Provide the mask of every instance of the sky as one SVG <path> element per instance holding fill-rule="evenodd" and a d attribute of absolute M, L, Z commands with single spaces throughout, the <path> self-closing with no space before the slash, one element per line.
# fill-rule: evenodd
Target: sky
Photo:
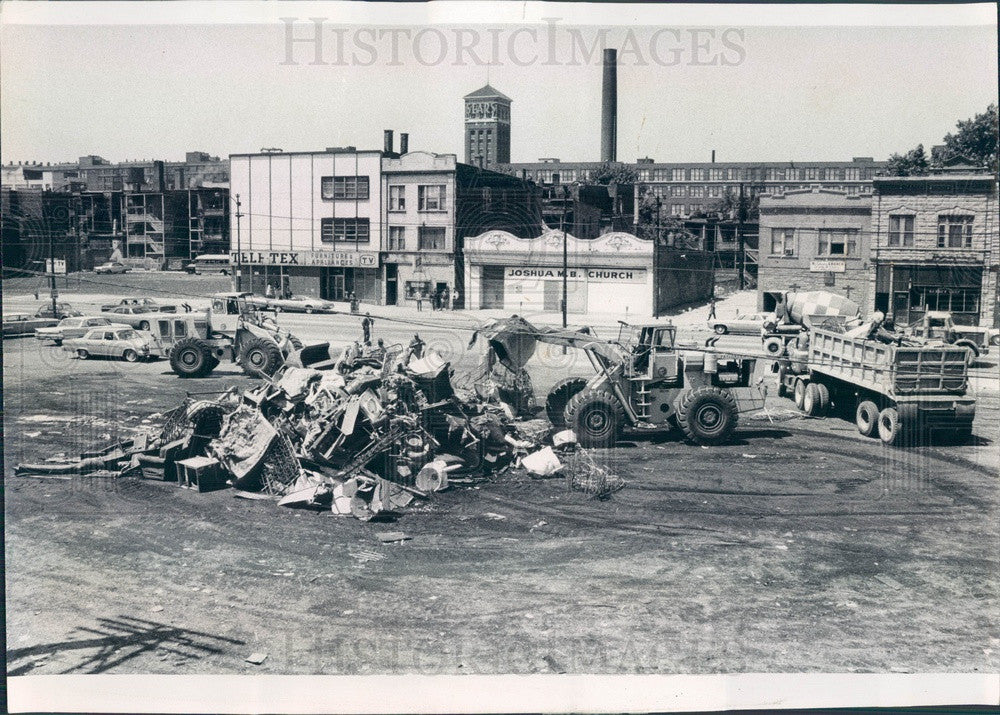
<path fill-rule="evenodd" d="M 658 161 L 708 161 L 714 148 L 718 161 L 848 160 L 856 155 L 883 159 L 921 143 L 930 148 L 956 125 L 997 101 L 997 38 L 995 25 L 890 27 L 882 26 L 775 27 L 719 22 L 704 25 L 672 24 L 668 15 L 634 26 L 577 25 L 567 17 L 546 23 L 400 25 L 378 19 L 357 25 L 338 24 L 335 14 L 294 7 L 293 37 L 313 37 L 312 17 L 322 17 L 320 65 L 313 42 L 286 43 L 289 23 L 276 18 L 256 23 L 90 25 L 1 24 L 0 33 L 0 159 L 4 161 L 69 161 L 93 153 L 113 161 L 160 158 L 175 161 L 194 149 L 221 156 L 273 147 L 301 151 L 336 146 L 381 147 L 383 128 L 410 133 L 410 149 L 462 154 L 463 95 L 488 82 L 512 98 L 512 161 L 557 157 L 565 161 L 599 160 L 601 99 L 600 43 L 619 48 L 618 159 L 628 162 L 647 155 Z"/>

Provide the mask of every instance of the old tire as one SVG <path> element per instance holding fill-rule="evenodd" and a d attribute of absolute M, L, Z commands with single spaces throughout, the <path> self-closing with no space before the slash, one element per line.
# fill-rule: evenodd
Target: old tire
<path fill-rule="evenodd" d="M 855 422 L 859 433 L 866 437 L 870 437 L 874 436 L 878 428 L 879 414 L 879 409 L 873 401 L 865 400 L 858 404 L 855 415 Z"/>
<path fill-rule="evenodd" d="M 807 382 L 799 378 L 795 383 L 793 393 L 794 402 L 797 408 L 804 411 L 804 399 Z"/>
<path fill-rule="evenodd" d="M 295 335 L 289 335 L 289 341 L 292 346 L 294 350 L 301 350 L 304 346 L 303 342 Z"/>
<path fill-rule="evenodd" d="M 125 361 L 132 363 L 138 361 L 138 353 L 134 350 L 128 349 L 124 351 L 122 356 Z"/>
<path fill-rule="evenodd" d="M 280 348 L 274 343 L 258 338 L 247 342 L 241 352 L 240 363 L 245 373 L 253 377 L 271 377 L 284 362 Z"/>
<path fill-rule="evenodd" d="M 546 413 L 556 432 L 566 429 L 567 422 L 565 414 L 565 409 L 572 398 L 586 387 L 588 380 L 578 377 L 571 377 L 559 381 L 549 392 L 546 398 Z"/>
<path fill-rule="evenodd" d="M 76 351 L 78 359 L 88 359 L 89 357 L 89 353 L 87 350 L 83 349 L 79 349 Z"/>
<path fill-rule="evenodd" d="M 727 334 L 728 330 L 725 325 L 718 324 L 714 326 L 714 332 L 719 335 L 723 335 Z"/>
<path fill-rule="evenodd" d="M 780 338 L 772 337 L 765 340 L 763 344 L 763 348 L 766 354 L 772 357 L 776 357 L 782 354 L 785 346 L 784 341 Z"/>
<path fill-rule="evenodd" d="M 717 387 L 705 386 L 686 393 L 682 396 L 678 413 L 678 423 L 685 435 L 693 442 L 700 445 L 714 445 L 726 442 L 734 432 L 738 419 L 738 410 L 735 398 L 731 392 Z"/>
<path fill-rule="evenodd" d="M 150 323 L 147 321 L 141 321 L 139 325 L 139 330 L 146 331 L 150 330 Z"/>
<path fill-rule="evenodd" d="M 213 368 L 212 362 L 213 358 L 210 347 L 197 338 L 187 338 L 177 342 L 170 353 L 170 362 L 172 370 L 182 378 L 194 378 L 206 376 Z"/>
<path fill-rule="evenodd" d="M 584 389 L 570 399 L 565 409 L 566 425 L 575 431 L 579 445 L 588 448 L 612 447 L 617 440 L 624 418 L 624 411 L 617 397 L 605 391 Z"/>
<path fill-rule="evenodd" d="M 777 388 L 776 390 L 778 397 L 786 397 L 787 393 L 787 389 L 785 385 L 785 377 L 788 371 L 788 367 L 784 364 L 780 364 L 777 373 Z"/>
<path fill-rule="evenodd" d="M 904 429 L 897 410 L 892 407 L 886 407 L 879 413 L 878 424 L 878 434 L 883 443 L 890 445 L 898 445 L 902 442 Z"/>

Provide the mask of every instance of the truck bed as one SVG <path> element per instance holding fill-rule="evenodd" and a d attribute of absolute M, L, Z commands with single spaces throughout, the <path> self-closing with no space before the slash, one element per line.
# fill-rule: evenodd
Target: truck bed
<path fill-rule="evenodd" d="M 967 348 L 948 346 L 923 346 L 917 347 L 888 345 L 879 341 L 847 338 L 842 334 L 815 328 L 810 331 L 809 354 L 809 366 L 812 372 L 828 376 L 891 396 L 919 396 L 937 394 L 963 395 L 966 391 L 968 378 Z"/>

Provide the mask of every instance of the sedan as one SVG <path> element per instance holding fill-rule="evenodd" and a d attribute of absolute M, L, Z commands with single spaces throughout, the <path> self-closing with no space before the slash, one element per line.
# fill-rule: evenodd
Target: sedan
<path fill-rule="evenodd" d="M 732 319 L 713 318 L 708 321 L 708 325 L 716 333 L 720 335 L 730 334 L 753 335 L 759 335 L 765 322 L 776 320 L 775 314 L 771 312 L 758 312 L 756 313 L 739 313 Z"/>
<path fill-rule="evenodd" d="M 49 327 L 56 325 L 58 321 L 54 319 L 34 316 L 28 314 L 18 313 L 4 315 L 2 323 L 3 338 L 33 335 L 37 329 Z"/>
<path fill-rule="evenodd" d="M 78 317 L 83 315 L 83 313 L 74 309 L 67 303 L 57 303 L 54 311 L 51 303 L 44 303 L 38 309 L 35 314 L 35 318 L 46 318 L 50 319 L 61 320 L 67 317 Z"/>
<path fill-rule="evenodd" d="M 148 298 L 131 297 L 122 299 L 116 303 L 110 303 L 101 306 L 101 311 L 111 311 L 120 306 L 142 306 L 154 311 L 167 312 L 176 312 L 176 305 L 163 305 L 152 299 Z"/>
<path fill-rule="evenodd" d="M 127 306 L 118 306 L 106 311 L 102 310 L 102 316 L 108 318 L 111 322 L 126 324 L 134 328 L 141 330 L 149 330 L 152 325 L 160 314 L 160 312 L 145 306 L 138 306 L 131 305 Z"/>
<path fill-rule="evenodd" d="M 151 335 L 140 333 L 129 327 L 108 326 L 103 328 L 94 328 L 87 332 L 83 337 L 68 339 L 63 342 L 63 349 L 75 353 L 81 359 L 86 359 L 92 356 L 104 356 L 120 358 L 130 362 L 162 356 L 162 350 Z"/>
<path fill-rule="evenodd" d="M 268 299 L 268 303 L 270 307 L 276 310 L 286 312 L 323 313 L 333 312 L 336 307 L 334 303 L 316 298 L 311 298 L 303 296 L 292 296 L 291 298 L 283 299 Z"/>
<path fill-rule="evenodd" d="M 131 270 L 131 268 L 120 263 L 114 262 L 108 262 L 94 268 L 95 274 L 124 274 Z"/>
<path fill-rule="evenodd" d="M 81 337 L 94 328 L 114 325 L 108 319 L 101 317 L 70 317 L 62 320 L 56 325 L 49 327 L 42 327 L 35 330 L 36 339 L 44 341 L 52 341 L 57 345 L 61 345 L 64 340 Z M 119 324 L 114 327 L 129 327 Z"/>

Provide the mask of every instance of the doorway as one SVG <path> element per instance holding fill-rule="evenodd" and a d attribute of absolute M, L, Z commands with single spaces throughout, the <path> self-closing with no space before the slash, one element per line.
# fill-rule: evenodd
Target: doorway
<path fill-rule="evenodd" d="M 386 305 L 397 305 L 398 301 L 398 265 L 386 263 L 385 268 L 385 301 Z"/>
<path fill-rule="evenodd" d="M 484 309 L 495 308 L 504 308 L 504 282 L 505 268 L 502 266 L 482 266 L 482 276 L 480 288 L 480 307 Z"/>

